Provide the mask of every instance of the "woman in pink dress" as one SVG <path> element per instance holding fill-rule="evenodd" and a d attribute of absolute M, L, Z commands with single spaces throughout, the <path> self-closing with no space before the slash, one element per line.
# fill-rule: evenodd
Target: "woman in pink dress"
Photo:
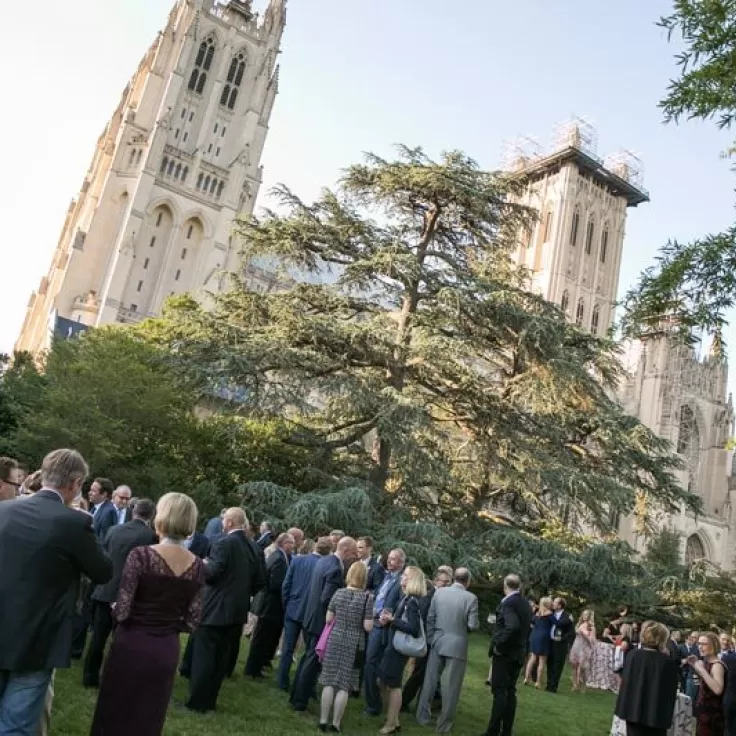
<path fill-rule="evenodd" d="M 573 669 L 573 691 L 581 690 L 585 691 L 587 671 L 589 667 L 596 641 L 596 637 L 593 611 L 586 610 L 581 614 L 581 618 L 576 630 L 576 637 L 570 651 L 569 659 Z"/>

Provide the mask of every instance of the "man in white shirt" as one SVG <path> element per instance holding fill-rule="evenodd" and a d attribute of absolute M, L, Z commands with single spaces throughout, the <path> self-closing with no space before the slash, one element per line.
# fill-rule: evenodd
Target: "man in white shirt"
<path fill-rule="evenodd" d="M 112 501 L 118 517 L 117 524 L 120 525 L 125 523 L 131 520 L 131 513 L 129 508 L 129 504 L 132 496 L 131 488 L 125 485 L 122 485 L 117 488 L 113 494 Z"/>

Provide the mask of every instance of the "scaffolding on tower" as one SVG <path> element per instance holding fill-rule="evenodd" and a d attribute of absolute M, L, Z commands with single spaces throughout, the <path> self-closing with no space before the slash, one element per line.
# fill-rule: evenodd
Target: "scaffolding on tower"
<path fill-rule="evenodd" d="M 552 148 L 553 152 L 564 150 L 568 148 L 575 148 L 600 162 L 597 152 L 598 142 L 598 135 L 596 129 L 590 120 L 582 116 L 572 116 L 571 118 L 555 126 L 554 131 Z"/>
<path fill-rule="evenodd" d="M 519 171 L 525 168 L 542 157 L 540 143 L 535 139 L 528 136 L 521 136 L 504 141 L 502 155 L 502 169 L 506 171 Z"/>

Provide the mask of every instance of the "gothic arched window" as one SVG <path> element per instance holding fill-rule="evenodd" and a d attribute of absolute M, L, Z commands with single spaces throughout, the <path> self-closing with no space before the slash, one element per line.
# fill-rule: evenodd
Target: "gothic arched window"
<path fill-rule="evenodd" d="M 572 224 L 570 234 L 570 245 L 575 246 L 577 245 L 578 232 L 579 228 L 579 223 L 580 217 L 578 212 L 574 212 L 572 220 Z"/>
<path fill-rule="evenodd" d="M 593 335 L 597 335 L 599 328 L 600 312 L 600 308 L 598 304 L 596 304 L 593 309 L 591 320 L 591 331 Z"/>
<path fill-rule="evenodd" d="M 211 176 L 207 175 L 204 181 L 203 189 L 206 193 L 207 192 L 209 188 L 211 180 Z"/>
<path fill-rule="evenodd" d="M 214 40 L 210 38 L 202 41 L 199 47 L 192 72 L 188 84 L 188 90 L 195 91 L 198 95 L 202 93 L 206 82 L 207 76 L 206 72 L 210 70 L 214 56 L 215 50 Z"/>
<path fill-rule="evenodd" d="M 565 290 L 562 295 L 560 306 L 563 312 L 566 314 L 568 313 L 569 305 L 569 294 L 567 290 Z"/>
<path fill-rule="evenodd" d="M 133 165 L 135 161 L 136 154 L 136 150 L 132 149 L 130 154 L 129 161 L 129 165 Z"/>
<path fill-rule="evenodd" d="M 585 253 L 589 255 L 591 253 L 595 228 L 593 219 L 591 218 L 588 223 L 586 236 Z"/>
<path fill-rule="evenodd" d="M 203 176 L 204 176 L 202 172 L 200 172 L 197 179 L 196 187 L 197 189 L 201 189 L 203 180 Z"/>
<path fill-rule="evenodd" d="M 137 164 L 140 164 L 142 156 L 142 150 L 138 150 L 136 161 Z"/>
<path fill-rule="evenodd" d="M 602 235 L 601 242 L 600 259 L 601 263 L 605 263 L 607 254 L 609 234 L 608 228 L 605 228 Z"/>
<path fill-rule="evenodd" d="M 220 102 L 221 105 L 226 106 L 231 110 L 234 109 L 237 98 L 237 92 L 243 80 L 245 68 L 245 57 L 242 52 L 232 58 L 228 71 L 226 79 L 227 83 L 223 89 Z"/>
<path fill-rule="evenodd" d="M 576 325 L 581 326 L 583 322 L 585 309 L 584 308 L 584 303 L 582 299 L 580 299 L 577 304 L 575 321 Z"/>
<path fill-rule="evenodd" d="M 213 179 L 210 188 L 210 194 L 214 194 L 216 190 L 218 182 L 218 180 L 214 178 Z"/>
<path fill-rule="evenodd" d="M 219 199 L 221 197 L 224 187 L 224 182 L 220 181 L 220 182 L 218 186 L 216 197 Z"/>
<path fill-rule="evenodd" d="M 677 452 L 684 457 L 687 465 L 689 477 L 688 490 L 695 491 L 700 457 L 700 442 L 699 429 L 694 411 L 689 405 L 683 405 L 680 410 L 680 417 L 677 442 Z"/>
<path fill-rule="evenodd" d="M 180 178 L 182 169 L 181 163 L 178 163 L 175 170 L 174 176 L 177 180 Z"/>
<path fill-rule="evenodd" d="M 164 157 L 162 161 L 160 172 L 160 173 L 164 174 L 168 166 L 168 158 Z"/>
<path fill-rule="evenodd" d="M 705 547 L 702 540 L 699 535 L 693 534 L 687 538 L 685 552 L 685 563 L 689 566 L 698 561 L 706 558 Z"/>
<path fill-rule="evenodd" d="M 182 182 L 185 182 L 187 178 L 188 174 L 188 167 L 185 166 L 183 170 L 182 177 Z"/>
<path fill-rule="evenodd" d="M 550 237 L 552 232 L 553 214 L 551 210 L 546 213 L 544 229 L 544 243 L 549 242 Z"/>

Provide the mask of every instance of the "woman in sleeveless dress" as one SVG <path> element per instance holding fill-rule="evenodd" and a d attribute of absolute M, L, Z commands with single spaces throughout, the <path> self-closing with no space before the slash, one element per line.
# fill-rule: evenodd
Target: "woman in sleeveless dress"
<path fill-rule="evenodd" d="M 168 493 L 158 501 L 154 525 L 161 543 L 152 546 L 135 548 L 130 552 L 123 571 L 119 593 L 112 613 L 118 624 L 104 668 L 90 736 L 160 736 L 163 730 L 179 657 L 179 634 L 196 628 L 201 616 L 205 564 L 182 545 L 195 530 L 198 509 L 192 499 L 181 493 Z"/>
<path fill-rule="evenodd" d="M 569 659 L 573 669 L 573 691 L 581 690 L 585 692 L 586 678 L 592 657 L 596 640 L 596 636 L 593 611 L 586 610 L 582 612 L 580 621 L 576 630 L 576 637 L 569 654 Z"/>
<path fill-rule="evenodd" d="M 698 646 L 701 659 L 691 654 L 686 660 L 700 679 L 700 686 L 695 704 L 696 726 L 696 736 L 723 736 L 725 729 L 725 717 L 723 703 L 723 698 L 725 687 L 725 665 L 718 658 L 720 647 L 718 638 L 713 632 L 702 632 L 698 638 Z"/>
<path fill-rule="evenodd" d="M 346 578 L 346 588 L 336 591 L 329 604 L 326 622 L 335 621 L 327 644 L 319 682 L 323 684 L 319 730 L 340 733 L 341 723 L 350 693 L 358 690 L 360 685 L 360 672 L 364 664 L 367 641 L 367 634 L 373 629 L 373 596 L 365 590 L 367 571 L 365 564 L 357 563 L 350 566 Z M 329 716 L 334 704 L 332 724 L 329 724 Z"/>
<path fill-rule="evenodd" d="M 525 673 L 524 685 L 529 684 L 533 679 L 537 689 L 541 689 L 551 640 L 551 632 L 554 619 L 552 613 L 552 597 L 543 597 L 540 601 L 538 609 L 532 621 L 532 632 L 530 642 L 530 654 Z"/>

